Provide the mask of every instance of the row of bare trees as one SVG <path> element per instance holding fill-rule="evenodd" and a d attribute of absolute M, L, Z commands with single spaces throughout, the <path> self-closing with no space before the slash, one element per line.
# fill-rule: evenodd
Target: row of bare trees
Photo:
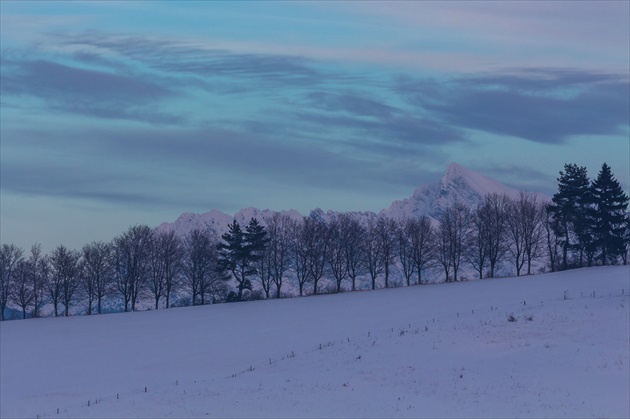
<path fill-rule="evenodd" d="M 315 295 L 322 290 L 321 282 L 326 279 L 332 286 L 326 289 L 340 292 L 347 281 L 352 291 L 365 284 L 374 290 L 381 282 L 384 287 L 391 287 L 393 277 L 397 281 L 401 279 L 407 285 L 422 284 L 425 273 L 440 269 L 446 282 L 460 280 L 462 267 L 472 268 L 481 279 L 485 276 L 494 277 L 498 267 L 510 261 L 518 275 L 524 272 L 531 275 L 535 261 L 545 255 L 545 242 L 554 242 L 553 230 L 546 228 L 546 205 L 534 194 L 522 192 L 516 199 L 496 194 L 489 195 L 473 210 L 459 203 L 445 209 L 435 222 L 426 216 L 398 220 L 374 215 L 344 213 L 332 214 L 328 218 L 313 216 L 298 221 L 278 213 L 266 220 L 269 241 L 256 273 L 262 289 L 269 299 L 271 286 L 275 284 L 275 296 L 280 297 L 282 284 L 293 278 L 299 295 L 304 295 L 309 285 Z"/>
<path fill-rule="evenodd" d="M 21 309 L 22 317 L 38 317 L 47 303 L 54 316 L 69 315 L 71 306 L 90 314 L 113 310 L 136 311 L 139 307 L 168 308 L 175 303 L 193 305 L 247 299 L 281 297 L 290 294 L 289 287 L 299 295 L 393 286 L 458 281 L 472 273 L 479 278 L 493 277 L 507 268 L 518 275 L 533 273 L 535 268 L 557 270 L 562 252 L 562 238 L 553 227 L 553 217 L 535 194 L 522 192 L 516 198 L 490 193 L 474 209 L 457 203 L 448 207 L 434 219 L 425 216 L 397 219 L 362 213 L 313 214 L 299 220 L 278 212 L 260 222 L 254 218 L 243 232 L 235 220 L 220 240 L 213 231 L 196 229 L 181 237 L 171 231 L 158 231 L 144 225 L 133 226 L 110 242 L 93 242 L 76 251 L 60 245 L 48 255 L 43 255 L 39 245 L 34 245 L 28 255 L 12 244 L 3 244 L 0 250 L 0 310 L 3 319 L 7 306 Z"/>
<path fill-rule="evenodd" d="M 136 310 L 139 300 L 151 299 L 153 308 L 170 307 L 175 297 L 188 293 L 191 304 L 205 304 L 207 300 L 220 299 L 227 291 L 226 281 L 216 269 L 217 257 L 217 241 L 214 235 L 200 230 L 195 230 L 182 239 L 172 232 L 156 231 L 142 224 L 130 228 L 110 242 L 93 242 L 84 246 L 81 251 L 71 250 L 63 245 L 58 246 L 48 255 L 42 255 L 40 245 L 32 246 L 30 254 L 25 256 L 23 250 L 12 244 L 3 244 L 0 250 L 0 310 L 3 321 L 6 307 L 10 304 L 21 309 L 22 317 L 39 317 L 44 304 L 50 304 L 53 316 L 60 316 L 60 306 L 64 306 L 62 315 L 69 316 L 71 306 L 78 304 L 84 305 L 86 314 L 102 313 L 105 301 L 118 300 L 125 311 Z"/>

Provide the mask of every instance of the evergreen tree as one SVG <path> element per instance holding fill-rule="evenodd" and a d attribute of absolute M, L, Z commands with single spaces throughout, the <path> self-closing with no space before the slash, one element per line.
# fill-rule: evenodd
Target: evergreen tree
<path fill-rule="evenodd" d="M 266 230 L 259 222 L 256 218 L 252 218 L 246 228 L 244 236 L 245 244 L 249 249 L 249 251 L 252 262 L 258 261 L 263 257 L 264 251 L 270 241 Z"/>
<path fill-rule="evenodd" d="M 604 162 L 596 180 L 592 183 L 591 192 L 593 199 L 592 226 L 593 235 L 602 265 L 612 262 L 624 254 L 626 245 L 625 241 L 626 225 L 625 212 L 628 206 L 629 199 L 612 173 L 610 167 Z"/>
<path fill-rule="evenodd" d="M 588 205 L 591 201 L 590 194 L 590 186 L 586 168 L 580 167 L 575 164 L 565 164 L 564 171 L 560 171 L 558 191 L 553 197 L 548 209 L 553 219 L 553 228 L 556 235 L 561 238 L 562 252 L 562 269 L 568 269 L 568 250 L 573 249 L 580 250 L 580 266 L 582 262 L 581 258 L 590 238 L 588 232 Z"/>
<path fill-rule="evenodd" d="M 228 297 L 228 301 L 242 301 L 244 290 L 252 290 L 252 284 L 249 276 L 256 274 L 255 262 L 259 260 L 263 255 L 263 251 L 268 242 L 267 233 L 263 226 L 259 223 L 257 219 L 252 218 L 246 228 L 244 233 L 236 219 L 228 226 L 228 231 L 222 235 L 223 243 L 218 243 L 219 255 L 219 261 L 218 266 L 220 271 L 231 274 L 237 283 L 238 293 L 231 293 Z"/>

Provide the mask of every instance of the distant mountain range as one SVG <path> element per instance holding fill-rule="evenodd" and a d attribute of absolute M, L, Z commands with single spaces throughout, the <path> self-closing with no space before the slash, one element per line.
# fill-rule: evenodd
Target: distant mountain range
<path fill-rule="evenodd" d="M 518 196 L 519 190 L 507 186 L 495 180 L 479 174 L 456 163 L 451 163 L 440 180 L 436 182 L 424 184 L 416 189 L 411 197 L 393 202 L 389 208 L 384 209 L 377 214 L 370 212 L 353 212 L 360 217 L 367 217 L 377 215 L 385 216 L 397 219 L 427 215 L 435 219 L 440 215 L 445 208 L 457 202 L 473 207 L 482 201 L 484 196 L 489 193 L 505 194 L 513 198 Z M 247 224 L 251 218 L 255 218 L 264 223 L 264 218 L 270 216 L 276 212 L 268 209 L 262 210 L 250 207 L 241 210 L 232 216 L 215 209 L 202 214 L 190 213 L 183 213 L 172 223 L 164 223 L 158 226 L 157 230 L 173 230 L 180 235 L 184 235 L 190 231 L 197 228 L 213 230 L 220 235 L 227 231 L 227 227 L 233 220 L 237 220 L 241 225 Z M 325 212 L 319 208 L 312 211 L 309 216 L 327 219 L 335 215 L 336 211 Z M 295 219 L 299 219 L 303 216 L 297 210 L 278 211 Z M 547 199 L 544 195 L 539 194 L 540 198 Z"/>

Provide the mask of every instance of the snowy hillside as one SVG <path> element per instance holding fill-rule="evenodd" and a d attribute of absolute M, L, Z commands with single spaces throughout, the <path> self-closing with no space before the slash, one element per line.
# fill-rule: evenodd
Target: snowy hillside
<path fill-rule="evenodd" d="M 39 319 L 0 323 L 0 417 L 440 417 L 629 417 L 630 371 L 629 347 L 630 331 L 629 266 L 584 269 L 519 278 L 506 278 L 310 297 L 95 316 Z"/>
<path fill-rule="evenodd" d="M 420 216 L 425 214 L 435 218 L 448 206 L 457 202 L 473 207 L 483 200 L 484 195 L 491 193 L 506 194 L 513 198 L 518 196 L 519 191 L 509 187 L 493 179 L 481 175 L 456 163 L 451 163 L 440 180 L 419 187 L 410 198 L 393 202 L 390 207 L 381 211 L 382 215 L 398 219 L 406 217 Z M 181 215 L 172 223 L 164 223 L 157 227 L 161 230 L 173 230 L 182 235 L 196 228 L 212 229 L 220 235 L 227 231 L 227 226 L 235 219 L 241 224 L 246 224 L 251 218 L 255 218 L 264 223 L 264 217 L 269 217 L 275 211 L 252 208 L 246 208 L 231 216 L 215 209 L 204 214 L 185 213 Z M 334 215 L 334 211 L 325 212 L 320 209 L 315 209 L 309 215 L 328 219 Z M 295 219 L 302 216 L 295 210 L 281 211 Z M 373 214 L 366 212 L 355 212 L 359 217 L 363 218 Z"/>

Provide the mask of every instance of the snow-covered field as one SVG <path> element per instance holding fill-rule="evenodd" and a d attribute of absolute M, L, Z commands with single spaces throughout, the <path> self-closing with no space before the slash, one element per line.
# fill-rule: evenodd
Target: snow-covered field
<path fill-rule="evenodd" d="M 53 318 L 5 322 L 0 325 L 0 417 L 446 417 L 630 417 L 630 341 L 630 268 L 618 266 L 575 270 L 561 273 L 300 298 L 85 317 Z M 517 321 L 507 321 L 511 313 Z"/>

